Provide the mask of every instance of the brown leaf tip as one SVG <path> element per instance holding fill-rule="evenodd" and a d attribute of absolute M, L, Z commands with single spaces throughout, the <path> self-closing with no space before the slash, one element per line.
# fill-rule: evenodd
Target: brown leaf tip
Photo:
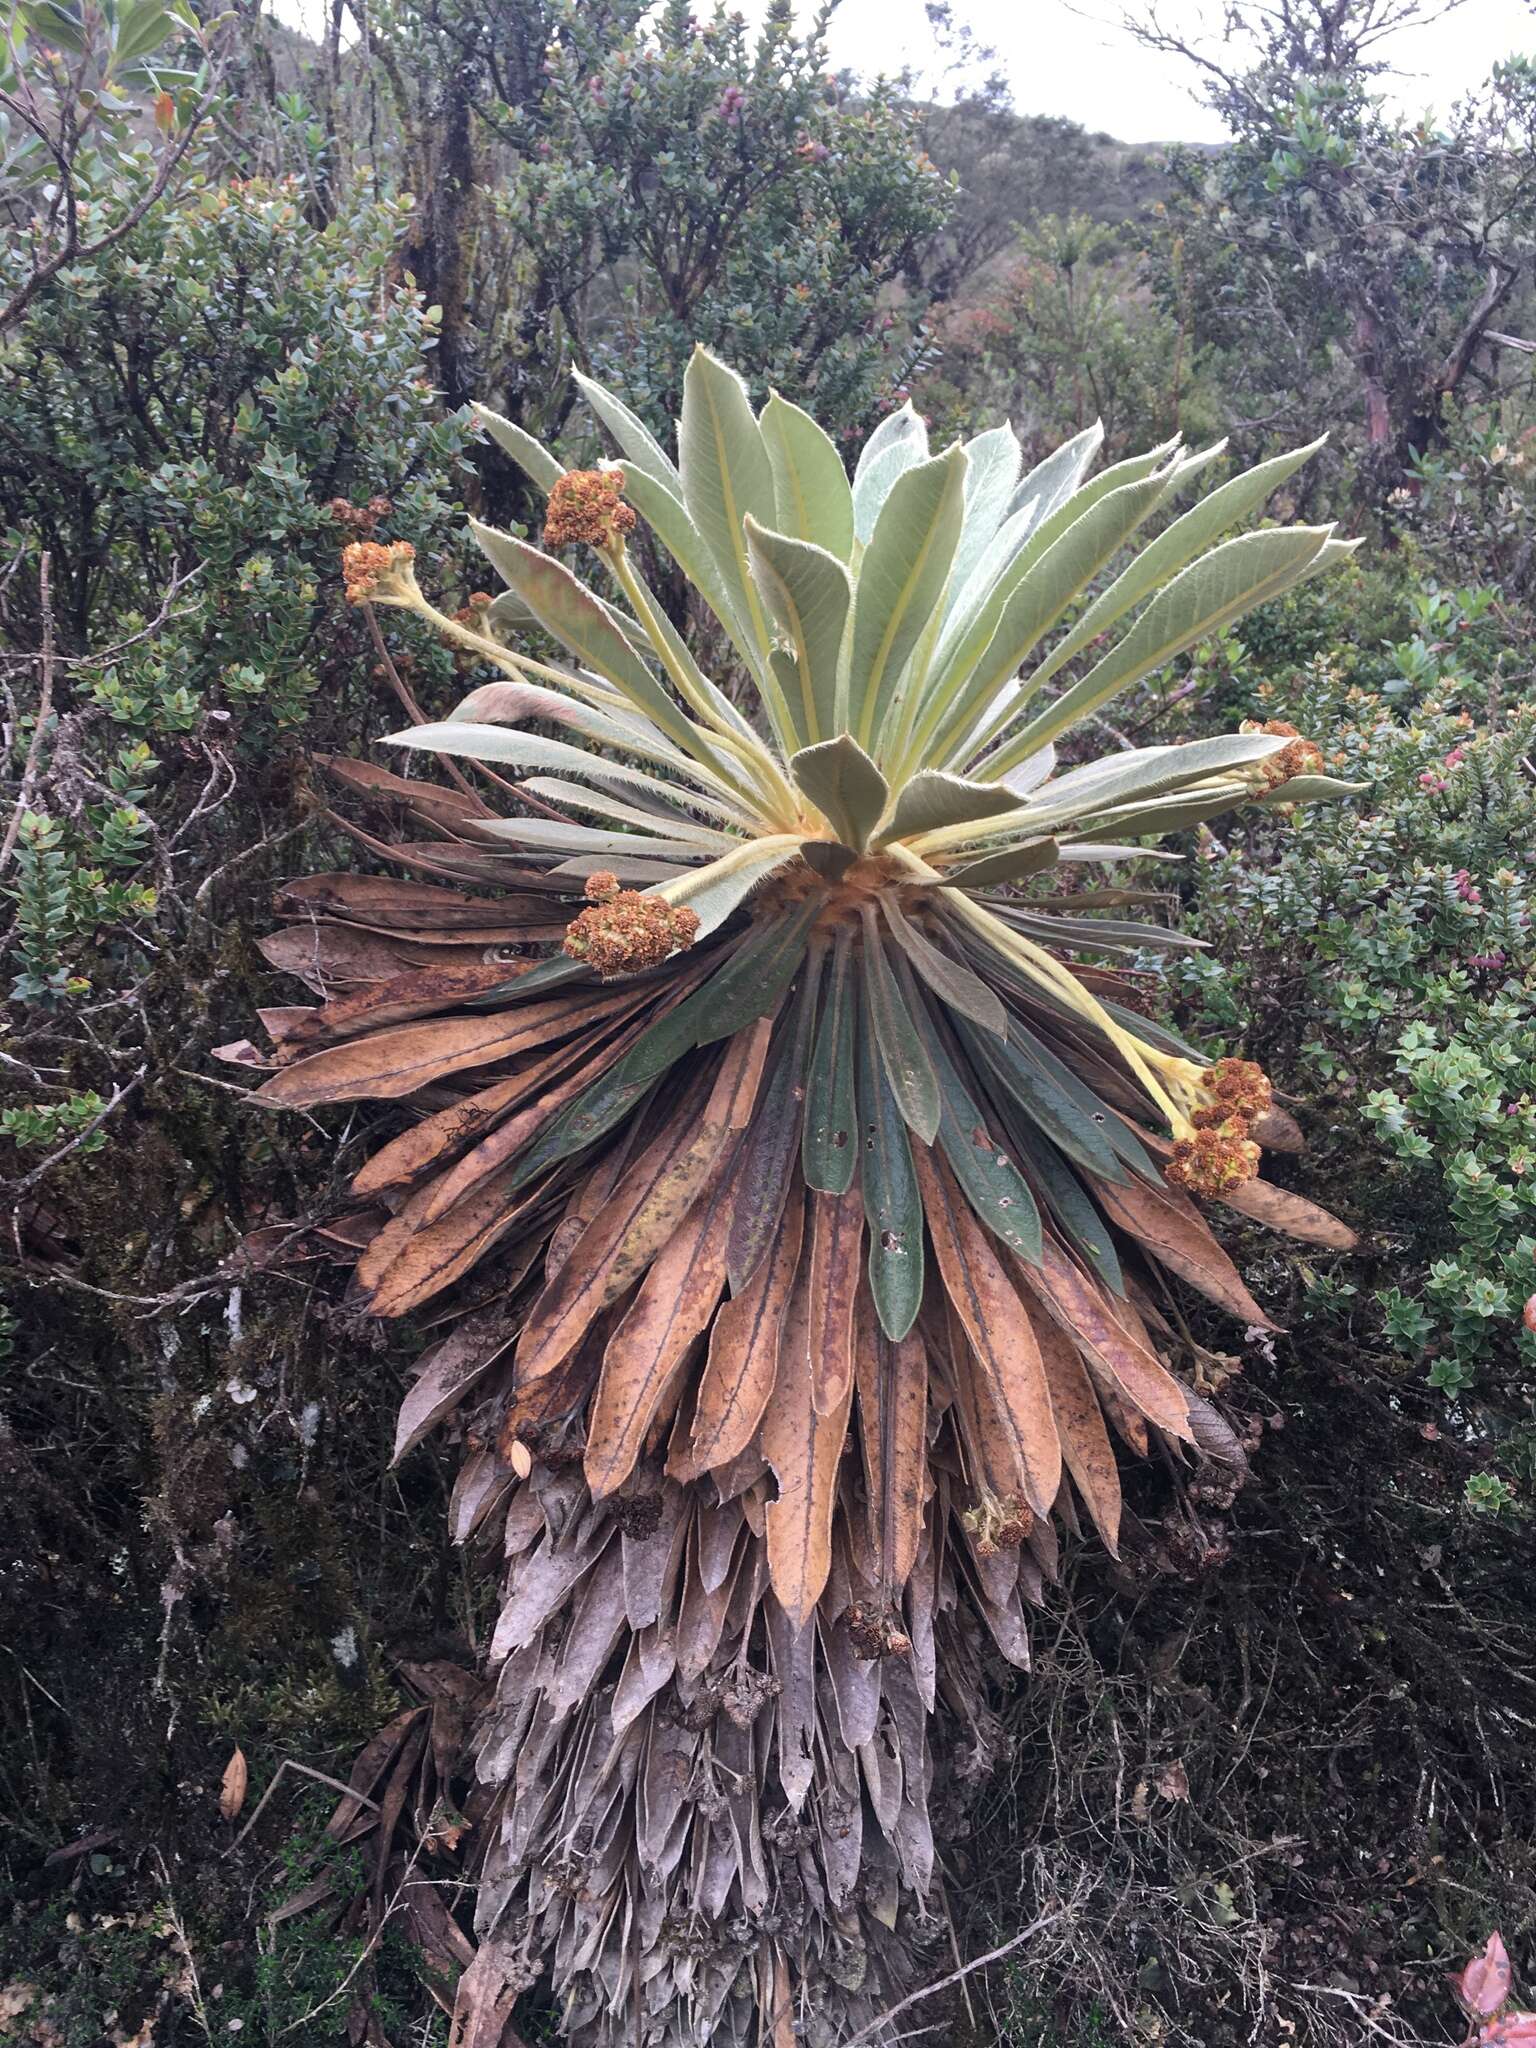
<path fill-rule="evenodd" d="M 350 543 L 341 553 L 346 599 L 353 604 L 379 600 L 400 602 L 406 599 L 414 580 L 414 548 L 408 541 L 382 543 L 364 540 Z"/>
<path fill-rule="evenodd" d="M 568 956 L 588 964 L 603 980 L 646 969 L 691 946 L 699 931 L 698 915 L 685 907 L 675 908 L 661 897 L 620 889 L 613 875 L 602 871 L 590 878 L 586 894 L 597 899 L 568 926 L 562 948 Z"/>
<path fill-rule="evenodd" d="M 609 548 L 636 525 L 636 513 L 621 500 L 626 480 L 622 468 L 607 471 L 581 470 L 565 472 L 550 489 L 543 533 L 544 544 L 552 549 L 582 542 L 597 549 Z"/>

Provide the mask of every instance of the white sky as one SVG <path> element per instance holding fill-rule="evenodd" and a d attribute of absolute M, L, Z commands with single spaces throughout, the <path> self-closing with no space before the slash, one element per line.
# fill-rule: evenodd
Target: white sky
<path fill-rule="evenodd" d="M 955 17 L 969 24 L 979 41 L 995 46 L 1020 112 L 1061 115 L 1127 142 L 1222 140 L 1223 128 L 1190 90 L 1197 82 L 1193 68 L 1177 58 L 1160 58 L 1139 47 L 1117 23 L 1121 10 L 1114 0 L 1085 0 L 1077 7 L 1060 0 L 955 0 Z M 1382 85 L 1405 112 L 1440 111 L 1488 77 L 1494 63 L 1515 53 L 1536 54 L 1536 0 L 1470 0 L 1453 15 L 1397 35 L 1377 52 L 1401 71 Z M 934 49 L 921 0 L 841 0 L 830 31 L 833 62 L 863 72 L 931 64 Z M 1163 23 L 1193 41 L 1203 19 L 1216 25 L 1218 47 L 1221 9 L 1215 0 L 1162 0 Z M 808 0 L 801 0 L 796 12 L 808 18 Z"/>

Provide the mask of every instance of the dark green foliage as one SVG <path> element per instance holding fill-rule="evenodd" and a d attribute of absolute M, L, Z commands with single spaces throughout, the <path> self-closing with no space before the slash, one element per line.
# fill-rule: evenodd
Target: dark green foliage
<path fill-rule="evenodd" d="M 1536 1407 L 1536 1339 L 1521 1314 L 1536 1286 L 1536 854 L 1530 835 L 1536 714 L 1504 681 L 1522 657 L 1492 626 L 1490 592 L 1387 585 L 1378 575 L 1366 587 L 1373 608 L 1395 597 L 1398 640 L 1314 653 L 1311 621 L 1296 619 L 1294 668 L 1273 642 L 1268 680 L 1252 675 L 1252 711 L 1339 735 L 1331 771 L 1373 780 L 1364 817 L 1308 808 L 1208 840 L 1192 871 L 1196 927 L 1215 952 L 1158 963 L 1197 1034 L 1243 1025 L 1249 1050 L 1324 1116 L 1326 1165 L 1309 1180 L 1371 1233 L 1368 1258 L 1320 1262 L 1310 1300 L 1322 1321 L 1338 1320 L 1396 1364 L 1390 1369 L 1449 1395 L 1459 1430 L 1474 1430 L 1494 1471 L 1529 1492 Z M 1505 1496 L 1475 1485 L 1468 1504 L 1497 1507 Z"/>

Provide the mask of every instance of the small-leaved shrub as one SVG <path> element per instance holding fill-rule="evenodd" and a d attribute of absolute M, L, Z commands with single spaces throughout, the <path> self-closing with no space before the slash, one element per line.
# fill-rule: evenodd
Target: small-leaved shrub
<path fill-rule="evenodd" d="M 1332 733 L 1330 772 L 1372 784 L 1356 806 L 1298 808 L 1289 819 L 1258 818 L 1200 844 L 1192 875 L 1196 925 L 1213 951 L 1177 957 L 1166 970 L 1184 1021 L 1219 1034 L 1256 1013 L 1266 1036 L 1246 1040 L 1328 1123 L 1315 1134 L 1338 1203 L 1371 1233 L 1375 1258 L 1316 1276 L 1310 1305 L 1349 1316 L 1352 1337 L 1379 1346 L 1473 1412 L 1482 1431 L 1506 1429 L 1509 1471 L 1527 1477 L 1531 1397 L 1536 1378 L 1536 1338 L 1522 1322 L 1522 1305 L 1536 1289 L 1536 850 L 1529 826 L 1536 792 L 1536 705 L 1505 701 L 1497 638 L 1482 631 L 1488 592 L 1411 592 L 1407 631 L 1394 641 L 1311 657 L 1252 686 L 1254 711 Z M 1468 1505 L 1485 1510 L 1508 1505 L 1508 1483 L 1490 1472 L 1468 1486 Z"/>

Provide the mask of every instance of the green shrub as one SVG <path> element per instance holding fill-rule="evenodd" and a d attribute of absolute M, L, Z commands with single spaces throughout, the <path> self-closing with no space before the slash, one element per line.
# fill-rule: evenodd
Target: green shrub
<path fill-rule="evenodd" d="M 1522 1324 L 1522 1303 L 1536 1291 L 1536 847 L 1531 834 L 1536 704 L 1502 705 L 1501 653 L 1484 625 L 1491 594 L 1420 589 L 1408 601 L 1408 631 L 1386 645 L 1312 655 L 1289 680 L 1252 685 L 1253 712 L 1336 734 L 1329 770 L 1373 785 L 1355 806 L 1299 808 L 1287 822 L 1260 817 L 1226 838 L 1204 837 L 1193 870 L 1195 926 L 1214 948 L 1164 969 L 1185 1017 L 1215 1034 L 1253 1014 L 1262 1021 L 1246 1042 L 1326 1123 L 1308 1185 L 1326 1172 L 1338 1204 L 1368 1233 L 1367 1256 L 1315 1281 L 1309 1303 L 1351 1316 L 1351 1335 L 1385 1349 L 1492 1427 L 1513 1430 L 1505 1454 L 1522 1477 L 1536 1371 L 1536 1336 Z M 1497 1483 L 1474 1483 L 1468 1503 L 1486 1510 L 1504 1503 Z"/>
<path fill-rule="evenodd" d="M 230 795 L 253 777 L 270 780 L 290 734 L 335 743 L 367 669 L 361 632 L 340 601 L 336 553 L 358 531 L 381 529 L 440 547 L 458 521 L 453 472 L 468 428 L 441 417 L 431 377 L 432 315 L 391 270 L 405 213 L 389 203 L 359 207 L 324 230 L 309 226 L 288 183 L 209 188 L 41 292 L 0 356 L 0 546 L 18 566 L 9 593 L 14 642 L 25 656 L 42 648 L 42 558 L 48 557 L 55 685 L 9 880 L 14 908 L 12 995 L 26 1004 L 59 1003 L 141 966 L 151 930 L 168 915 L 192 845 L 205 854 L 220 843 Z M 11 768 L 18 775 L 33 736 L 42 688 L 40 661 L 26 663 Z"/>

